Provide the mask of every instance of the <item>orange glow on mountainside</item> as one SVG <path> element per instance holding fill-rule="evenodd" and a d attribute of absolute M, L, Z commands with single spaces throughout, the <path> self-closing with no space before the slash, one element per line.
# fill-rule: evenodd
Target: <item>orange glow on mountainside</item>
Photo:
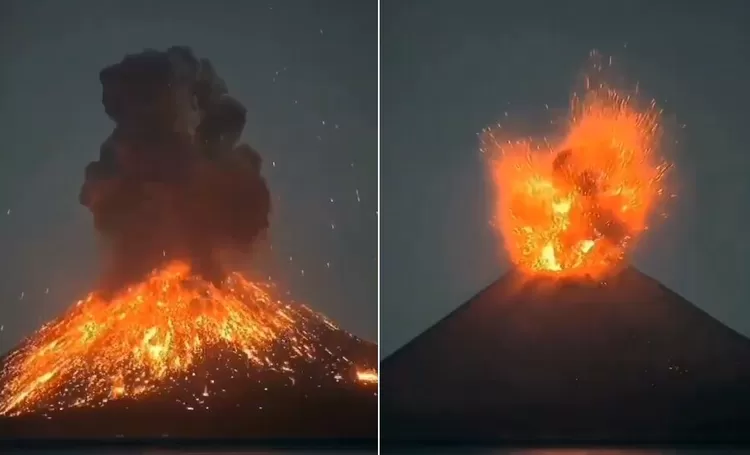
<path fill-rule="evenodd" d="M 236 273 L 229 276 L 220 288 L 191 274 L 188 266 L 182 263 L 173 263 L 106 302 L 93 293 L 72 307 L 60 318 L 43 326 L 6 359 L 0 378 L 4 387 L 0 395 L 0 415 L 15 415 L 33 411 L 86 406 L 100 406 L 111 400 L 140 397 L 153 394 L 186 376 L 195 375 L 194 369 L 208 353 L 219 348 L 241 358 L 258 369 L 277 371 L 289 376 L 293 384 L 297 361 L 326 362 L 342 371 L 336 377 L 354 383 L 367 382 L 353 373 L 368 366 L 351 365 L 351 372 L 339 366 L 353 362 L 328 349 L 319 341 L 322 331 L 340 330 L 323 316 L 302 305 L 285 304 L 272 298 L 270 285 L 250 282 Z"/>

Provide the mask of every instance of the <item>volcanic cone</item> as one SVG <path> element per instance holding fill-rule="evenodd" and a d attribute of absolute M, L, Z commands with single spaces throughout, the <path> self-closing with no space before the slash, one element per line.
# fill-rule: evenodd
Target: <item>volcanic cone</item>
<path fill-rule="evenodd" d="M 0 380 L 0 438 L 159 438 L 168 436 L 175 438 L 374 438 L 376 433 L 377 398 L 376 347 L 338 328 L 331 321 L 302 305 L 284 303 L 273 298 L 273 289 L 232 274 L 220 288 L 192 274 L 187 266 L 178 263 L 153 273 L 146 281 L 106 301 L 93 294 L 28 338 L 2 360 Z"/>
<path fill-rule="evenodd" d="M 723 441 L 749 440 L 750 416 L 750 340 L 738 334 L 653 279 L 630 267 L 604 281 L 527 276 L 517 271 L 510 272 L 382 362 L 382 439 L 387 442 L 406 441 L 478 443 L 485 442 L 613 442 L 617 443 Z"/>

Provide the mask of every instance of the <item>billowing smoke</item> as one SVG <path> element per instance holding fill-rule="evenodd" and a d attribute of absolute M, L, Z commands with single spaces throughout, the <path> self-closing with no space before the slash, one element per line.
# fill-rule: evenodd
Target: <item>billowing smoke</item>
<path fill-rule="evenodd" d="M 248 251 L 254 241 L 267 227 L 271 207 L 269 191 L 261 173 L 261 157 L 247 144 L 238 144 L 246 119 L 246 109 L 241 103 L 229 96 L 227 88 L 208 60 L 196 58 L 188 47 L 173 47 L 163 52 L 150 50 L 127 56 L 120 62 L 101 70 L 100 77 L 103 91 L 102 102 L 107 115 L 115 122 L 114 130 L 101 146 L 99 159 L 86 167 L 80 202 L 92 212 L 96 228 L 107 245 L 106 263 L 101 284 L 102 292 L 112 292 L 135 281 L 168 260 L 183 260 L 191 263 L 195 272 L 215 282 L 223 278 L 220 254 L 228 250 Z"/>

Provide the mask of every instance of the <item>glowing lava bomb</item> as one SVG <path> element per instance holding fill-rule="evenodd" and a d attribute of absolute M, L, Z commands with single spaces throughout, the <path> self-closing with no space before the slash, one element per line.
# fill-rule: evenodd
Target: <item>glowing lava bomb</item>
<path fill-rule="evenodd" d="M 647 222 L 665 191 L 662 178 L 671 166 L 659 157 L 662 128 L 660 123 L 661 113 L 653 102 L 641 108 L 636 97 L 601 84 L 593 88 L 588 78 L 583 96 L 573 96 L 566 134 L 556 143 L 548 143 L 546 139 L 540 144 L 531 139 L 502 141 L 497 131 L 486 131 L 483 151 L 491 157 L 490 168 L 496 190 L 498 227 L 512 262 L 523 271 L 537 273 L 599 276 L 621 264 L 634 238 L 647 229 Z"/>

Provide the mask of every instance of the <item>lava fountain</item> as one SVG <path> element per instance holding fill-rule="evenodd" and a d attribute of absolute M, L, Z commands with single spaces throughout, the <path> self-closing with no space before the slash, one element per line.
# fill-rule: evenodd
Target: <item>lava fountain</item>
<path fill-rule="evenodd" d="M 483 152 L 490 156 L 490 170 L 496 193 L 496 209 L 497 227 L 512 262 L 522 271 L 563 276 L 602 276 L 622 263 L 634 239 L 648 228 L 647 223 L 665 192 L 664 177 L 672 165 L 658 156 L 662 136 L 661 113 L 654 101 L 644 106 L 639 103 L 637 94 L 618 90 L 603 83 L 594 84 L 588 76 L 583 94 L 572 97 L 566 131 L 558 141 L 523 139 L 509 140 L 497 130 L 486 130 L 483 139 Z"/>

